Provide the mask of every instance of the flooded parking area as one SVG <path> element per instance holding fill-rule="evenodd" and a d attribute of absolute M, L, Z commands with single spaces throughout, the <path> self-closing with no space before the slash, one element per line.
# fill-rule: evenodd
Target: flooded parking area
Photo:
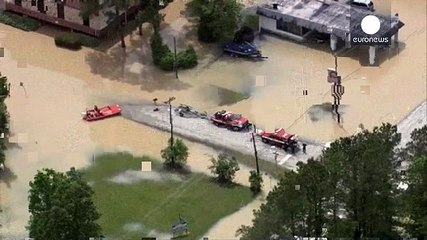
<path fill-rule="evenodd" d="M 175 103 L 186 103 L 201 111 L 213 112 L 223 108 L 246 116 L 259 127 L 268 130 L 278 127 L 307 138 L 324 142 L 354 133 L 360 124 L 370 128 L 383 122 L 397 123 L 426 97 L 426 23 L 417 19 L 426 19 L 426 1 L 414 0 L 409 4 L 404 0 L 394 0 L 391 6 L 393 12 L 398 12 L 405 24 L 400 33 L 400 50 L 385 50 L 380 54 L 385 57 L 379 67 L 362 66 L 359 57 L 367 52 L 362 48 L 355 49 L 338 58 L 338 70 L 343 79 L 345 90 L 340 109 L 343 119 L 342 125 L 338 125 L 330 112 L 331 104 L 330 86 L 326 79 L 326 69 L 334 66 L 334 59 L 328 48 L 328 44 L 314 46 L 301 44 L 268 35 L 261 35 L 256 43 L 268 60 L 255 62 L 221 55 L 219 46 L 198 44 L 196 48 L 200 56 L 200 64 L 196 69 L 179 72 L 179 79 L 172 73 L 161 72 L 152 65 L 149 43 L 150 27 L 144 26 L 143 38 L 135 34 L 126 37 L 128 47 L 124 50 L 117 46 L 105 52 L 83 48 L 79 51 L 70 51 L 55 47 L 53 39 L 48 34 L 51 30 L 45 26 L 38 32 L 25 32 L 0 24 L 0 44 L 4 49 L 4 57 L 0 57 L 0 70 L 12 84 L 11 96 L 6 102 L 10 113 L 12 137 L 7 154 L 6 171 L 0 184 L 0 205 L 3 211 L 0 230 L 4 236 L 25 237 L 25 226 L 28 220 L 27 205 L 28 184 L 38 169 L 48 167 L 65 172 L 70 166 L 86 167 L 93 153 L 100 151 L 126 150 L 136 154 L 146 154 L 158 157 L 161 149 L 167 144 L 168 134 L 118 117 L 92 124 L 82 123 L 80 114 L 87 107 L 117 102 L 151 101 L 154 97 L 162 101 L 172 96 L 176 97 Z M 168 11 L 172 11 L 166 19 L 171 27 L 162 29 L 164 35 L 178 34 L 181 49 L 187 36 L 194 41 L 193 35 L 176 31 L 190 22 L 182 20 L 185 3 L 177 0 Z M 198 171 L 205 171 L 211 154 L 215 154 L 214 149 L 188 141 L 190 148 L 189 166 Z M 224 237 L 240 225 L 230 226 L 236 219 L 250 217 L 253 209 L 260 205 L 256 202 L 214 228 L 208 236 L 221 232 L 221 227 L 227 226 Z M 247 179 L 248 171 L 244 170 L 238 179 Z M 303 96 L 303 90 L 307 90 L 308 94 Z"/>

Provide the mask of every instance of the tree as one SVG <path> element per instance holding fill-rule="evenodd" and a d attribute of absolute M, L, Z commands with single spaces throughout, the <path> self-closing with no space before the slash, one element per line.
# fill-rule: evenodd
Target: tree
<path fill-rule="evenodd" d="M 238 163 L 235 157 L 229 156 L 223 153 L 222 153 L 218 155 L 217 159 L 213 158 L 211 158 L 212 165 L 208 167 L 214 175 L 215 175 L 218 182 L 222 184 L 231 184 L 235 176 L 235 173 L 239 170 L 240 170 Z"/>
<path fill-rule="evenodd" d="M 148 0 L 144 7 L 139 10 L 135 18 L 139 21 L 139 27 L 138 25 L 139 31 L 139 35 L 143 36 L 142 35 L 142 24 L 146 22 L 151 23 L 155 31 L 159 31 L 160 27 L 160 23 L 163 17 L 158 11 L 159 7 L 158 5 L 158 1 L 152 0 Z"/>
<path fill-rule="evenodd" d="M 93 192 L 90 186 L 82 179 L 82 175 L 72 167 L 67 173 L 60 173 L 50 169 L 44 169 L 36 174 L 33 181 L 30 182 L 29 199 L 29 206 L 30 218 L 28 227 L 30 238 L 41 239 L 74 240 L 86 240 L 90 237 L 96 237 L 100 236 L 100 226 L 96 222 L 100 216 L 92 200 Z"/>
<path fill-rule="evenodd" d="M 5 98 L 9 95 L 10 88 L 10 84 L 8 83 L 7 78 L 6 76 L 2 76 L 0 72 L 0 134 L 7 135 L 9 132 L 9 114 L 7 110 L 6 104 L 4 102 Z M 5 137 L 4 137 L 0 139 L 0 165 L 4 163 L 5 159 L 5 156 L 4 151 L 6 148 L 5 142 L 4 141 Z"/>
<path fill-rule="evenodd" d="M 262 187 L 263 180 L 262 176 L 255 171 L 251 169 L 249 178 L 250 186 L 250 190 L 255 194 L 259 193 L 261 191 Z"/>
<path fill-rule="evenodd" d="M 170 169 L 179 169 L 183 167 L 186 163 L 189 154 L 188 152 L 188 148 L 183 142 L 181 139 L 176 139 L 172 145 L 168 143 L 168 145 L 165 149 L 161 150 L 161 155 L 164 160 L 164 166 Z"/>
<path fill-rule="evenodd" d="M 409 168 L 408 168 L 405 181 L 408 187 L 403 193 L 403 218 L 409 220 L 404 226 L 409 235 L 413 237 L 417 237 L 419 239 L 425 239 L 427 236 L 427 196 L 426 192 L 427 190 L 427 142 L 427 124 L 425 126 L 419 129 L 415 129 L 411 134 L 411 141 L 406 146 L 404 151 L 410 163 Z"/>
<path fill-rule="evenodd" d="M 354 239 L 373 237 L 383 239 L 394 239 L 398 237 L 395 231 L 397 211 L 398 181 L 395 167 L 396 155 L 394 150 L 401 139 L 396 127 L 389 124 L 384 124 L 380 127 L 376 127 L 370 132 L 366 130 L 359 134 L 337 140 L 317 159 L 310 159 L 305 163 L 298 163 L 298 172 L 291 171 L 284 173 L 276 187 L 268 194 L 267 201 L 255 214 L 252 227 L 242 227 L 239 232 L 244 240 L 248 239 L 270 239 L 273 235 L 283 239 L 294 236 L 321 237 L 350 237 Z M 419 201 L 419 206 L 425 202 Z"/>
<path fill-rule="evenodd" d="M 79 14 L 82 19 L 89 19 L 92 15 L 96 13 L 100 10 L 102 9 L 102 7 L 98 0 L 86 0 L 80 2 L 81 6 L 80 7 L 80 12 Z"/>
<path fill-rule="evenodd" d="M 397 127 L 390 124 L 384 124 L 380 127 L 375 127 L 371 133 L 367 129 L 356 135 L 338 140 L 333 143 L 330 148 L 325 151 L 322 157 L 335 179 L 336 189 L 336 196 L 340 196 L 338 206 L 345 210 L 348 222 L 346 228 L 351 230 L 346 234 L 355 238 L 368 237 L 378 237 L 382 239 L 391 239 L 397 237 L 393 229 L 394 223 L 393 217 L 396 216 L 397 206 L 396 200 L 398 183 L 396 177 L 395 163 L 396 159 L 394 150 L 400 141 L 400 134 L 397 133 Z"/>
<path fill-rule="evenodd" d="M 240 13 L 242 6 L 238 1 L 234 0 L 218 0 L 214 1 L 208 0 L 192 0 L 189 5 L 194 15 L 199 16 L 198 36 L 199 40 L 209 43 L 232 39 L 234 35 L 234 33 L 237 29 L 240 18 Z"/>

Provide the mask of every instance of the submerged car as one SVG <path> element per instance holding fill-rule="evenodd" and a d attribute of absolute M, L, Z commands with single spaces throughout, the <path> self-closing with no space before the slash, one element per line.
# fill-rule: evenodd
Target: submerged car
<path fill-rule="evenodd" d="M 231 130 L 236 131 L 240 131 L 244 129 L 248 129 L 250 125 L 248 119 L 239 114 L 236 114 L 223 110 L 215 113 L 210 119 L 214 125 L 218 126 L 222 126 L 226 127 Z"/>

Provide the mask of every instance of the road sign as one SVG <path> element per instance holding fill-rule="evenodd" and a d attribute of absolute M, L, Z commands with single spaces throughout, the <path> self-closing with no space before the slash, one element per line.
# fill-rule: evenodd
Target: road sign
<path fill-rule="evenodd" d="M 328 74 L 327 81 L 330 83 L 340 84 L 341 82 L 341 76 L 338 76 L 338 74 L 336 70 L 332 68 L 328 68 Z"/>
<path fill-rule="evenodd" d="M 331 85 L 331 94 L 334 98 L 341 99 L 341 98 L 344 93 L 344 88 L 343 86 L 338 84 L 333 84 L 335 85 Z"/>

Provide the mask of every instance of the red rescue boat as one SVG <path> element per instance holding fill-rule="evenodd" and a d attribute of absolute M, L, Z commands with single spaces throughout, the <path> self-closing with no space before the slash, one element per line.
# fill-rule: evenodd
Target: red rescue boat
<path fill-rule="evenodd" d="M 83 120 L 88 121 L 92 121 L 101 120 L 110 117 L 118 115 L 120 115 L 121 111 L 121 107 L 118 105 L 110 105 L 106 106 L 99 108 L 96 105 L 93 109 L 87 110 L 87 111 L 83 113 Z"/>

